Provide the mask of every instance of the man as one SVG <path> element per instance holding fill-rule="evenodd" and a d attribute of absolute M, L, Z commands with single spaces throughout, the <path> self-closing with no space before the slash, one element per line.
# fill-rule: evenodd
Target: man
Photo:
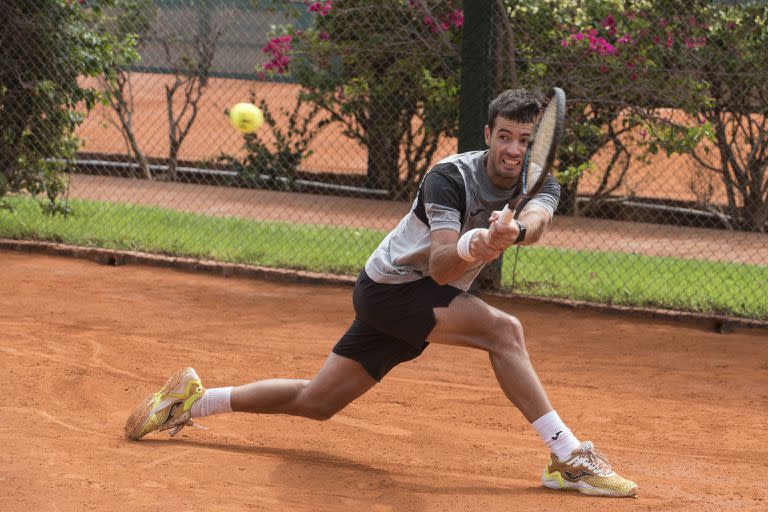
<path fill-rule="evenodd" d="M 517 185 L 536 114 L 540 108 L 540 98 L 524 90 L 506 90 L 491 103 L 484 137 L 489 149 L 455 155 L 438 163 L 425 176 L 411 210 L 373 252 L 357 281 L 352 296 L 356 317 L 313 380 L 270 379 L 239 386 L 206 390 L 191 367 L 170 378 L 163 388 L 139 405 L 129 419 L 123 432 L 128 439 L 138 439 L 155 430 L 171 429 L 171 436 L 197 417 L 226 412 L 285 414 L 325 421 L 371 388 L 396 365 L 419 356 L 429 342 L 477 348 L 488 352 L 495 375 L 505 394 L 532 425 L 552 452 L 542 478 L 543 486 L 609 496 L 634 496 L 638 486 L 614 473 L 604 456 L 589 442 L 581 443 L 555 412 L 530 362 L 519 320 L 466 293 L 483 266 L 499 257 L 503 250 L 514 244 L 529 245 L 538 241 L 552 217 L 559 198 L 559 186 L 551 176 L 541 192 L 526 205 L 518 220 L 507 225 L 498 221 L 500 209 L 518 195 Z"/>

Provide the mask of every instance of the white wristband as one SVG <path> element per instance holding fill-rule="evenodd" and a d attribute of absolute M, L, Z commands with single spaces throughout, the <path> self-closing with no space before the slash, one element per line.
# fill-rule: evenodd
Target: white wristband
<path fill-rule="evenodd" d="M 457 252 L 460 258 L 468 262 L 472 262 L 476 260 L 476 258 L 472 256 L 470 250 L 470 246 L 473 236 L 479 231 L 483 228 L 475 228 L 463 234 L 459 239 L 457 243 Z"/>

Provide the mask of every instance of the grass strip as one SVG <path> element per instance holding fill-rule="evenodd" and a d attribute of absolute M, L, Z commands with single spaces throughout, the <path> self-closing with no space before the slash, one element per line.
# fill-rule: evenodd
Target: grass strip
<path fill-rule="evenodd" d="M 130 204 L 76 200 L 69 202 L 75 213 L 68 216 L 44 215 L 35 200 L 23 197 L 9 197 L 4 200 L 12 209 L 0 209 L 0 237 L 52 241 L 81 246 L 140 251 L 256 265 L 356 275 L 370 254 L 387 231 L 253 220 L 215 216 Z M 768 320 L 768 267 L 764 266 L 609 252 L 534 247 L 521 248 L 515 265 L 515 250 L 507 250 L 501 284 L 517 293 L 632 306 L 657 307 Z"/>

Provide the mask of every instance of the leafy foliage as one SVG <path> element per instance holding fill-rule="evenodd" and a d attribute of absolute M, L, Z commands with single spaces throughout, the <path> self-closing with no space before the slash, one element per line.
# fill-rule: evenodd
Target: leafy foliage
<path fill-rule="evenodd" d="M 280 113 L 287 121 L 287 131 L 283 131 L 263 98 L 259 100 L 258 105 L 264 115 L 265 124 L 269 129 L 273 142 L 271 143 L 259 132 L 244 134 L 244 148 L 247 154 L 242 160 L 230 155 L 223 155 L 218 158 L 218 162 L 223 163 L 237 171 L 241 180 L 248 184 L 259 187 L 281 190 L 294 189 L 296 176 L 300 163 L 312 154 L 309 146 L 316 136 L 330 121 L 326 119 L 316 120 L 321 111 L 317 104 L 308 110 L 303 108 L 306 101 L 301 93 L 297 99 L 292 113 L 282 108 Z M 250 99 L 252 103 L 256 102 L 255 92 L 251 92 Z"/>
<path fill-rule="evenodd" d="M 0 44 L 0 124 L 0 196 L 23 191 L 44 198 L 43 206 L 46 211 L 64 213 L 68 211 L 64 198 L 68 185 L 64 173 L 67 163 L 74 155 L 79 146 L 73 130 L 85 119 L 81 109 L 91 109 L 101 98 L 95 89 L 81 85 L 78 79 L 83 76 L 95 77 L 104 74 L 109 76 L 113 63 L 132 50 L 133 40 L 95 29 L 95 22 L 102 14 L 104 6 L 113 3 L 108 1 L 91 2 L 87 8 L 77 2 L 58 0 L 42 0 L 34 2 L 11 0 L 0 6 L 0 25 L 4 27 Z"/>
<path fill-rule="evenodd" d="M 339 0 L 332 2 L 309 2 L 308 10 L 317 14 L 312 29 L 301 31 L 291 26 L 279 27 L 265 50 L 271 57 L 263 71 L 281 74 L 290 72 L 307 91 L 306 97 L 321 108 L 332 121 L 341 125 L 346 136 L 368 148 L 368 187 L 388 189 L 396 197 L 406 197 L 412 194 L 435 153 L 441 137 L 454 135 L 457 129 L 458 111 L 459 46 L 463 14 L 451 0 L 407 1 Z"/>
<path fill-rule="evenodd" d="M 517 35 L 518 75 L 527 84 L 555 83 L 565 88 L 571 98 L 567 136 L 561 154 L 560 180 L 573 195 L 584 171 L 600 173 L 599 185 L 591 201 L 598 201 L 617 190 L 633 158 L 644 159 L 660 150 L 691 155 L 699 165 L 720 177 L 728 197 L 728 213 L 736 228 L 764 230 L 768 215 L 768 199 L 766 117 L 768 77 L 765 53 L 768 9 L 764 2 L 751 1 L 728 3 L 699 0 L 693 2 L 674 0 L 510 0 L 506 2 Z M 594 156 L 603 149 L 611 153 L 602 169 L 594 166 Z M 628 145 L 643 151 L 628 151 Z M 714 160 L 708 153 L 720 153 Z M 533 25 L 538 30 L 522 30 Z"/>

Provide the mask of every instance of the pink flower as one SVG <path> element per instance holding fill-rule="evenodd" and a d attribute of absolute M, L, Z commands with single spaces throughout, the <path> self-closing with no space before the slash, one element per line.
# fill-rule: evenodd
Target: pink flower
<path fill-rule="evenodd" d="M 462 28 L 464 21 L 464 15 L 462 9 L 457 9 L 451 13 L 448 19 L 453 23 L 456 28 Z"/>
<path fill-rule="evenodd" d="M 281 74 L 287 73 L 291 59 L 288 54 L 291 50 L 292 35 L 287 34 L 270 39 L 262 50 L 265 53 L 270 54 L 271 59 L 262 66 L 263 71 L 275 72 Z"/>
<path fill-rule="evenodd" d="M 597 53 L 602 56 L 609 55 L 613 55 L 617 53 L 616 48 L 607 41 L 603 37 L 597 39 L 596 43 L 597 45 Z"/>
<path fill-rule="evenodd" d="M 316 1 L 311 3 L 308 8 L 309 11 L 314 12 L 322 16 L 326 16 L 330 12 L 331 8 L 331 0 L 325 0 L 323 1 Z"/>
<path fill-rule="evenodd" d="M 610 14 L 604 18 L 601 22 L 601 27 L 607 30 L 610 35 L 615 35 L 616 31 L 615 24 L 616 26 L 616 21 L 613 14 Z"/>
<path fill-rule="evenodd" d="M 592 53 L 596 53 L 602 56 L 617 54 L 616 48 L 608 42 L 605 38 L 596 36 L 596 32 L 593 30 L 587 31 L 589 51 Z M 582 40 L 584 35 L 578 34 L 574 37 L 578 40 Z M 561 41 L 561 46 L 568 46 L 568 41 Z"/>
<path fill-rule="evenodd" d="M 567 47 L 569 44 L 567 39 L 563 39 L 560 44 L 562 48 L 563 47 Z"/>
<path fill-rule="evenodd" d="M 320 39 L 326 41 L 330 39 L 330 37 L 328 33 L 326 32 L 321 32 L 319 35 Z"/>

